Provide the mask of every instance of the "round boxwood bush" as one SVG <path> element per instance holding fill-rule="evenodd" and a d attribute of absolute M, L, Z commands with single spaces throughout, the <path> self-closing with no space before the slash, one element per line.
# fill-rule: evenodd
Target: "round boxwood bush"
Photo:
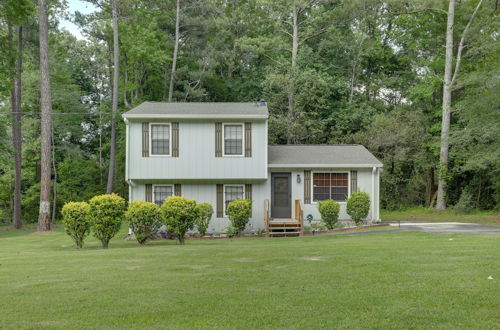
<path fill-rule="evenodd" d="M 94 196 L 89 202 L 91 214 L 91 228 L 95 237 L 100 240 L 103 248 L 107 248 L 111 239 L 117 234 L 120 229 L 124 215 L 126 204 L 125 200 L 121 197 L 115 194 L 103 194 L 105 195 Z"/>
<path fill-rule="evenodd" d="M 140 245 L 144 245 L 148 238 L 156 234 L 159 227 L 160 221 L 159 209 L 157 205 L 150 202 L 138 201 L 134 201 L 129 204 L 128 210 L 125 213 L 125 218 L 129 221 L 129 225 L 135 237 Z"/>
<path fill-rule="evenodd" d="M 337 222 L 339 217 L 340 206 L 338 202 L 331 200 L 327 200 L 319 202 L 318 207 L 321 217 L 322 220 L 328 229 L 333 229 Z"/>
<path fill-rule="evenodd" d="M 347 201 L 347 212 L 351 218 L 356 224 L 356 225 L 360 225 L 367 216 L 369 212 L 370 208 L 370 198 L 368 194 L 364 192 L 353 192 Z"/>
<path fill-rule="evenodd" d="M 240 235 L 245 229 L 248 223 L 251 216 L 252 208 L 252 200 L 233 200 L 228 204 L 226 212 L 231 223 L 232 228 L 235 235 Z"/>
<path fill-rule="evenodd" d="M 197 218 L 196 202 L 181 196 L 171 196 L 165 200 L 160 209 L 160 214 L 163 222 L 167 227 L 168 231 L 176 235 L 179 241 L 179 244 L 183 245 L 185 240 L 185 236 L 188 231 L 193 229 Z"/>
<path fill-rule="evenodd" d="M 197 210 L 197 218 L 196 223 L 197 229 L 200 235 L 201 236 L 205 236 L 207 230 L 211 219 L 213 214 L 213 209 L 210 203 L 201 203 L 201 204 L 197 204 L 196 208 Z"/>
<path fill-rule="evenodd" d="M 90 231 L 91 220 L 90 217 L 90 207 L 88 203 L 84 202 L 68 202 L 62 207 L 61 213 L 63 217 L 62 221 L 64 225 L 65 231 L 73 240 L 78 248 L 83 248 L 84 240 L 88 235 Z"/>

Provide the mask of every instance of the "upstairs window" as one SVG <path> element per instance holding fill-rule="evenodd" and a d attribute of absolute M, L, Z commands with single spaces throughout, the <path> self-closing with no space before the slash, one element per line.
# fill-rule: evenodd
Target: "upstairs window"
<path fill-rule="evenodd" d="M 153 188 L 153 200 L 156 205 L 161 206 L 165 200 L 166 199 L 171 196 L 173 196 L 173 186 L 171 185 L 154 185 Z"/>
<path fill-rule="evenodd" d="M 243 147 L 244 143 L 243 138 L 243 124 L 224 124 L 224 156 L 243 156 Z"/>
<path fill-rule="evenodd" d="M 170 156 L 170 137 L 171 129 L 170 124 L 151 124 L 150 128 L 151 140 L 150 147 L 151 145 L 151 156 Z"/>
<path fill-rule="evenodd" d="M 313 202 L 328 200 L 334 200 L 338 202 L 345 202 L 349 194 L 349 189 L 348 184 L 349 180 L 348 173 L 330 172 L 332 173 L 313 173 Z"/>

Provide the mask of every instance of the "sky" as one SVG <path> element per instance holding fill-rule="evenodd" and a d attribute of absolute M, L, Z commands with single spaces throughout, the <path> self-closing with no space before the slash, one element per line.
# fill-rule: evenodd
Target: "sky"
<path fill-rule="evenodd" d="M 88 2 L 81 0 L 68 0 L 68 12 L 71 16 L 74 15 L 75 11 L 78 11 L 84 14 L 88 14 L 93 12 L 98 9 L 92 4 Z M 78 27 L 73 23 L 68 20 L 61 20 L 60 23 L 61 28 L 63 28 L 67 30 L 71 33 L 78 39 L 85 39 Z"/>

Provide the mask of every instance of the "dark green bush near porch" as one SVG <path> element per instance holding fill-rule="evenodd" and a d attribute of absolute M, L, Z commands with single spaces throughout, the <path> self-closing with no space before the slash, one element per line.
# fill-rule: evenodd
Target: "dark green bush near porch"
<path fill-rule="evenodd" d="M 211 205 L 212 204 L 206 203 L 196 204 L 197 215 L 196 226 L 200 236 L 205 236 L 207 230 L 211 219 L 213 214 L 213 209 Z"/>
<path fill-rule="evenodd" d="M 248 223 L 251 216 L 252 210 L 252 200 L 235 200 L 230 202 L 227 208 L 226 212 L 230 220 L 234 235 L 240 235 L 245 229 Z"/>
<path fill-rule="evenodd" d="M 370 198 L 368 194 L 364 192 L 353 192 L 347 201 L 347 212 L 353 221 L 358 225 L 362 224 L 362 222 L 367 216 L 369 212 L 370 208 Z"/>
<path fill-rule="evenodd" d="M 322 220 L 328 229 L 333 229 L 338 221 L 339 216 L 340 206 L 338 202 L 331 200 L 327 200 L 319 202 L 318 207 L 321 217 Z"/>
<path fill-rule="evenodd" d="M 198 216 L 195 201 L 179 196 L 171 196 L 165 200 L 160 209 L 160 213 L 162 221 L 167 227 L 168 231 L 176 235 L 179 241 L 179 244 L 183 245 L 185 240 L 185 236 L 188 231 L 193 229 L 195 225 Z"/>
<path fill-rule="evenodd" d="M 117 234 L 120 229 L 123 220 L 126 207 L 126 203 L 123 198 L 115 194 L 105 194 L 103 195 L 93 197 L 89 202 L 91 214 L 91 228 L 95 237 L 100 240 L 103 248 L 107 248 L 110 240 Z"/>
<path fill-rule="evenodd" d="M 84 243 L 84 239 L 89 235 L 91 223 L 90 214 L 90 207 L 88 203 L 84 202 L 67 202 L 63 207 L 61 211 L 63 218 L 62 222 L 63 222 L 65 231 L 73 240 L 78 248 L 82 248 Z"/>
<path fill-rule="evenodd" d="M 129 221 L 129 225 L 135 237 L 139 244 L 144 245 L 147 240 L 156 233 L 161 223 L 160 220 L 160 215 L 158 206 L 154 203 L 142 201 L 134 201 L 129 204 L 128 210 L 125 213 L 125 218 Z"/>

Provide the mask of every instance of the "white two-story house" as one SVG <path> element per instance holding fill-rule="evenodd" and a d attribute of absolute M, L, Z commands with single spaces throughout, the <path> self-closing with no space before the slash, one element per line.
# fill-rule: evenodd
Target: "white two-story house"
<path fill-rule="evenodd" d="M 268 110 L 265 102 L 249 103 L 172 103 L 146 102 L 123 114 L 126 125 L 126 179 L 129 185 L 129 199 L 150 201 L 160 205 L 168 196 L 179 195 L 201 202 L 208 202 L 214 207 L 214 215 L 208 230 L 221 231 L 229 225 L 225 210 L 229 202 L 236 199 L 253 199 L 252 217 L 249 226 L 264 229 L 267 221 L 297 219 L 300 211 L 305 218 L 320 220 L 317 205 L 318 201 L 330 199 L 338 201 L 341 206 L 340 219 L 349 219 L 346 210 L 346 200 L 353 191 L 366 191 L 371 197 L 371 207 L 368 219 L 379 220 L 379 177 L 382 164 L 362 145 L 268 145 Z"/>

